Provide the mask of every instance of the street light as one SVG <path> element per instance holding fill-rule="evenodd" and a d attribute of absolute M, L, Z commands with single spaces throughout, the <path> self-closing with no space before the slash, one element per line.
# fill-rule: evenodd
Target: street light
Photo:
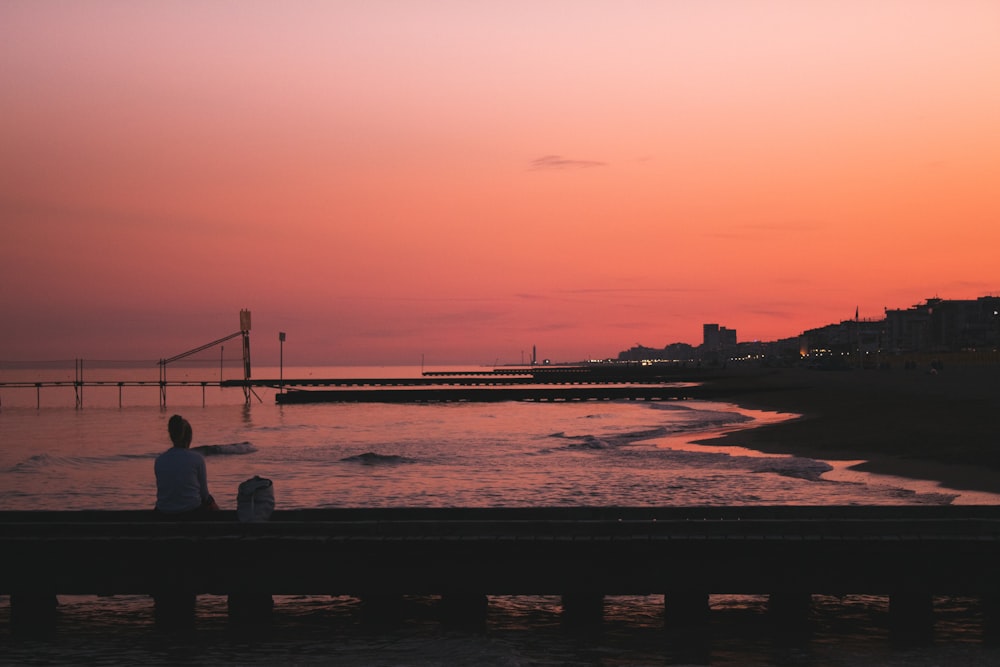
<path fill-rule="evenodd" d="M 279 332 L 279 392 L 283 394 L 283 345 L 286 339 L 286 335 L 285 332 Z"/>

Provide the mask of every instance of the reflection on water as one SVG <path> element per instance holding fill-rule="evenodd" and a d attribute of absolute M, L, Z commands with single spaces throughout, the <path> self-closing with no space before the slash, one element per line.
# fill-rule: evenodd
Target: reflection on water
<path fill-rule="evenodd" d="M 163 630 L 152 625 L 152 603 L 141 595 L 104 598 L 64 595 L 56 628 L 43 635 L 17 633 L 9 628 L 9 605 L 0 601 L 0 635 L 6 648 L 3 660 L 9 664 L 65 664 L 68 658 L 83 664 L 173 664 L 510 665 L 636 665 L 705 664 L 729 666 L 796 665 L 818 667 L 852 665 L 967 665 L 972 667 L 1000 664 L 1000 649 L 982 643 L 979 602 L 964 598 L 936 598 L 936 624 L 930 645 L 896 646 L 887 635 L 888 600 L 877 596 L 815 597 L 808 621 L 793 632 L 778 626 L 766 613 L 767 598 L 757 596 L 713 596 L 708 626 L 670 630 L 663 625 L 662 596 L 607 597 L 602 624 L 577 629 L 563 622 L 559 597 L 491 597 L 487 627 L 482 633 L 451 629 L 439 623 L 438 600 L 432 597 L 405 598 L 403 619 L 395 626 L 367 624 L 358 600 L 345 597 L 307 596 L 276 596 L 276 613 L 269 624 L 241 628 L 228 623 L 224 596 L 199 597 L 195 630 Z"/>
<path fill-rule="evenodd" d="M 746 449 L 702 446 L 691 442 L 719 432 L 786 417 L 711 403 L 671 403 L 596 402 L 567 404 L 528 403 L 399 405 L 214 406 L 184 410 L 194 426 L 195 445 L 207 448 L 210 488 L 223 507 L 234 505 L 238 484 L 255 474 L 274 479 L 279 508 L 345 506 L 474 506 L 820 504 L 938 504 L 964 500 L 963 494 L 899 479 L 889 480 L 862 474 L 837 479 L 830 463 L 802 457 L 764 454 Z M 152 462 L 168 445 L 164 425 L 171 412 L 145 407 L 125 409 L 4 410 L 0 418 L 0 506 L 9 509 L 113 508 L 142 510 L 152 505 Z"/>
<path fill-rule="evenodd" d="M 278 508 L 337 506 L 480 506 L 824 504 L 938 504 L 975 499 L 995 504 L 996 496 L 972 496 L 913 481 L 861 473 L 831 462 L 692 443 L 712 434 L 788 417 L 715 403 L 631 402 L 275 406 L 273 401 L 243 406 L 236 391 L 201 408 L 199 391 L 183 406 L 179 390 L 166 412 L 152 405 L 102 405 L 89 393 L 87 409 L 10 407 L 5 393 L 0 420 L 0 505 L 5 509 L 148 509 L 154 500 L 153 459 L 167 446 L 166 419 L 176 410 L 192 420 L 196 445 L 207 446 L 210 487 L 222 506 L 234 507 L 238 483 L 256 474 L 273 479 Z M 320 596 L 280 596 L 272 624 L 250 631 L 229 625 L 224 596 L 200 597 L 196 629 L 184 633 L 154 627 L 150 599 L 140 596 L 62 596 L 58 625 L 44 636 L 16 633 L 9 627 L 9 601 L 0 597 L 1 661 L 13 664 L 103 663 L 107 664 L 604 665 L 710 664 L 715 665 L 1000 665 L 1000 652 L 981 640 L 981 610 L 977 600 L 940 598 L 936 602 L 933 644 L 919 647 L 894 647 L 887 634 L 887 600 L 876 596 L 816 597 L 804 633 L 777 632 L 768 615 L 766 597 L 713 596 L 710 623 L 699 631 L 666 631 L 662 596 L 606 598 L 603 623 L 582 633 L 564 623 L 558 597 L 491 597 L 487 628 L 481 633 L 449 629 L 438 622 L 436 598 L 409 598 L 399 627 L 372 627 L 364 622 L 357 599 Z"/>

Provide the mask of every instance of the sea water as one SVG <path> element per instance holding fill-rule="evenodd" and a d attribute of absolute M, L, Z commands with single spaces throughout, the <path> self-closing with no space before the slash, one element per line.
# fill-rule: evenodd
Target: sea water
<path fill-rule="evenodd" d="M 194 444 L 206 454 L 210 488 L 222 508 L 234 508 L 237 484 L 255 474 L 273 479 L 278 507 L 619 506 L 783 504 L 894 504 L 996 503 L 998 497 L 948 490 L 931 484 L 863 474 L 839 475 L 832 464 L 820 460 L 698 444 L 712 435 L 795 417 L 712 402 L 640 401 L 276 405 L 273 390 L 258 389 L 247 406 L 239 388 L 168 387 L 165 407 L 160 407 L 158 387 L 87 387 L 79 410 L 72 388 L 3 389 L 0 402 L 0 509 L 149 509 L 156 495 L 152 461 L 167 447 L 166 421 L 179 412 L 193 424 Z M 249 636 L 228 624 L 225 597 L 199 597 L 197 628 L 183 633 L 167 633 L 153 625 L 151 600 L 143 596 L 61 596 L 58 625 L 43 637 L 18 635 L 8 627 L 9 603 L 0 600 L 0 636 L 7 648 L 0 661 L 29 664 L 84 662 L 165 664 L 532 665 L 573 664 L 881 665 L 995 664 L 1000 653 L 980 640 L 981 617 L 976 600 L 939 598 L 934 644 L 917 648 L 893 648 L 887 639 L 887 600 L 874 595 L 814 599 L 811 633 L 790 643 L 769 633 L 763 597 L 713 596 L 710 635 L 698 642 L 681 641 L 663 629 L 662 596 L 608 597 L 601 632 L 579 635 L 562 624 L 558 597 L 491 597 L 486 633 L 463 633 L 445 629 L 435 620 L 435 599 L 413 598 L 402 626 L 376 631 L 359 623 L 357 599 L 322 596 L 278 596 L 273 624 Z M 420 369 L 265 369 L 254 374 L 265 377 L 410 377 Z M 171 379 L 205 377 L 195 369 Z"/>

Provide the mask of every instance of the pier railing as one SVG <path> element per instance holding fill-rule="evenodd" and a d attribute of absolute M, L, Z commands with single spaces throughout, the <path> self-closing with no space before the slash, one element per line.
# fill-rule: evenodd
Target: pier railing
<path fill-rule="evenodd" d="M 62 594 L 224 594 L 255 597 L 277 594 L 342 594 L 375 600 L 412 593 L 464 600 L 479 610 L 487 595 L 562 595 L 567 610 L 598 616 L 604 595 L 663 594 L 667 618 L 699 618 L 706 612 L 710 594 L 767 594 L 778 609 L 805 614 L 812 594 L 873 594 L 889 596 L 895 616 L 911 624 L 929 623 L 934 595 L 978 596 L 994 603 L 1000 595 L 1000 507 L 912 507 L 544 508 L 429 508 L 297 510 L 277 512 L 269 523 L 239 523 L 232 511 L 203 522 L 162 521 L 151 512 L 0 512 L 0 551 L 6 558 L 0 573 L 0 592 L 26 601 Z"/>
<path fill-rule="evenodd" d="M 82 360 L 77 360 L 73 379 L 29 381 L 0 381 L 0 389 L 34 390 L 36 409 L 42 406 L 42 388 L 72 388 L 76 408 L 84 408 L 84 389 L 89 388 L 117 388 L 119 408 L 124 405 L 124 388 L 158 388 L 161 408 L 167 405 L 167 389 L 171 387 L 201 388 L 202 404 L 206 402 L 206 391 L 208 387 L 241 389 L 247 404 L 256 394 L 254 388 L 275 389 L 275 401 L 281 404 L 324 402 L 432 402 L 624 400 L 659 400 L 692 397 L 691 389 L 703 375 L 694 369 L 671 368 L 666 370 L 635 366 L 617 368 L 589 367 L 557 367 L 526 369 L 501 369 L 460 372 L 428 372 L 418 377 L 388 378 L 261 378 L 223 379 L 220 367 L 219 379 L 187 380 L 167 380 L 164 370 L 170 359 L 160 362 L 159 380 L 127 380 L 85 379 Z M 237 333 L 208 345 L 214 345 L 241 334 Z"/>

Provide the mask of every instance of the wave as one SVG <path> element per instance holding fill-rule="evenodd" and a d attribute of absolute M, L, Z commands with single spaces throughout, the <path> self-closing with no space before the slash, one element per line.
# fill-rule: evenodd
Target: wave
<path fill-rule="evenodd" d="M 559 449 L 585 449 L 596 450 L 621 447 L 639 441 L 665 436 L 670 431 L 665 427 L 657 427 L 655 428 L 624 432 L 616 434 L 607 434 L 599 436 L 588 434 L 577 436 L 567 436 L 564 431 L 550 434 L 549 438 L 566 440 L 570 442 Z"/>
<path fill-rule="evenodd" d="M 220 455 L 234 455 L 249 454 L 258 451 L 256 447 L 248 441 L 227 444 L 209 445 L 204 445 L 192 447 L 193 450 L 201 453 L 205 456 Z"/>
<path fill-rule="evenodd" d="M 655 403 L 650 406 L 654 409 L 670 411 L 675 415 L 668 423 L 652 428 L 608 434 L 587 434 L 576 436 L 569 436 L 563 431 L 552 433 L 547 438 L 567 440 L 569 443 L 557 449 L 597 450 L 621 447 L 641 441 L 664 437 L 677 434 L 692 433 L 724 428 L 753 421 L 753 417 L 735 411 L 715 410 L 708 410 L 668 404 L 664 406 Z"/>
<path fill-rule="evenodd" d="M 35 454 L 20 462 L 12 466 L 8 471 L 12 473 L 33 472 L 40 469 L 49 468 L 62 463 L 69 463 L 73 457 L 54 457 L 48 454 Z"/>
<path fill-rule="evenodd" d="M 148 459 L 155 458 L 156 454 L 117 454 L 106 456 L 57 456 L 43 453 L 30 456 L 25 460 L 11 466 L 6 472 L 13 473 L 32 472 L 62 467 L 71 467 L 75 468 L 103 466 L 112 463 L 137 459 Z"/>
<path fill-rule="evenodd" d="M 721 452 L 690 450 L 657 449 L 653 450 L 630 450 L 625 455 L 646 459 L 659 465 L 670 465 L 685 469 L 709 471 L 742 471 L 758 474 L 774 474 L 786 477 L 815 482 L 827 481 L 821 476 L 835 468 L 825 461 L 805 457 L 787 456 L 749 456 Z"/>
<path fill-rule="evenodd" d="M 161 452 L 139 453 L 122 453 L 100 456 L 61 456 L 44 453 L 31 455 L 26 459 L 11 466 L 6 472 L 13 473 L 21 473 L 65 467 L 81 468 L 88 467 L 97 467 L 115 463 L 139 459 L 155 459 Z M 234 443 L 191 447 L 205 456 L 250 454 L 257 451 L 256 447 L 249 442 Z"/>
<path fill-rule="evenodd" d="M 714 410 L 687 406 L 669 402 L 652 402 L 648 407 L 655 410 L 668 411 L 685 418 L 671 423 L 672 430 L 682 431 L 708 429 L 753 421 L 754 417 L 732 410 Z"/>
<path fill-rule="evenodd" d="M 596 450 L 606 449 L 613 446 L 609 441 L 590 435 L 575 437 L 566 438 L 572 442 L 562 448 L 566 449 L 573 449 Z"/>
<path fill-rule="evenodd" d="M 361 454 L 345 457 L 340 460 L 344 462 L 359 463 L 366 465 L 396 464 L 401 463 L 410 463 L 415 462 L 411 459 L 398 455 L 388 455 L 371 452 L 366 452 Z"/>
<path fill-rule="evenodd" d="M 822 481 L 821 476 L 825 473 L 833 470 L 833 466 L 823 461 L 806 458 L 792 457 L 759 458 L 755 457 L 737 457 L 741 458 L 748 458 L 752 472 L 778 474 L 778 475 L 810 481 Z"/>

